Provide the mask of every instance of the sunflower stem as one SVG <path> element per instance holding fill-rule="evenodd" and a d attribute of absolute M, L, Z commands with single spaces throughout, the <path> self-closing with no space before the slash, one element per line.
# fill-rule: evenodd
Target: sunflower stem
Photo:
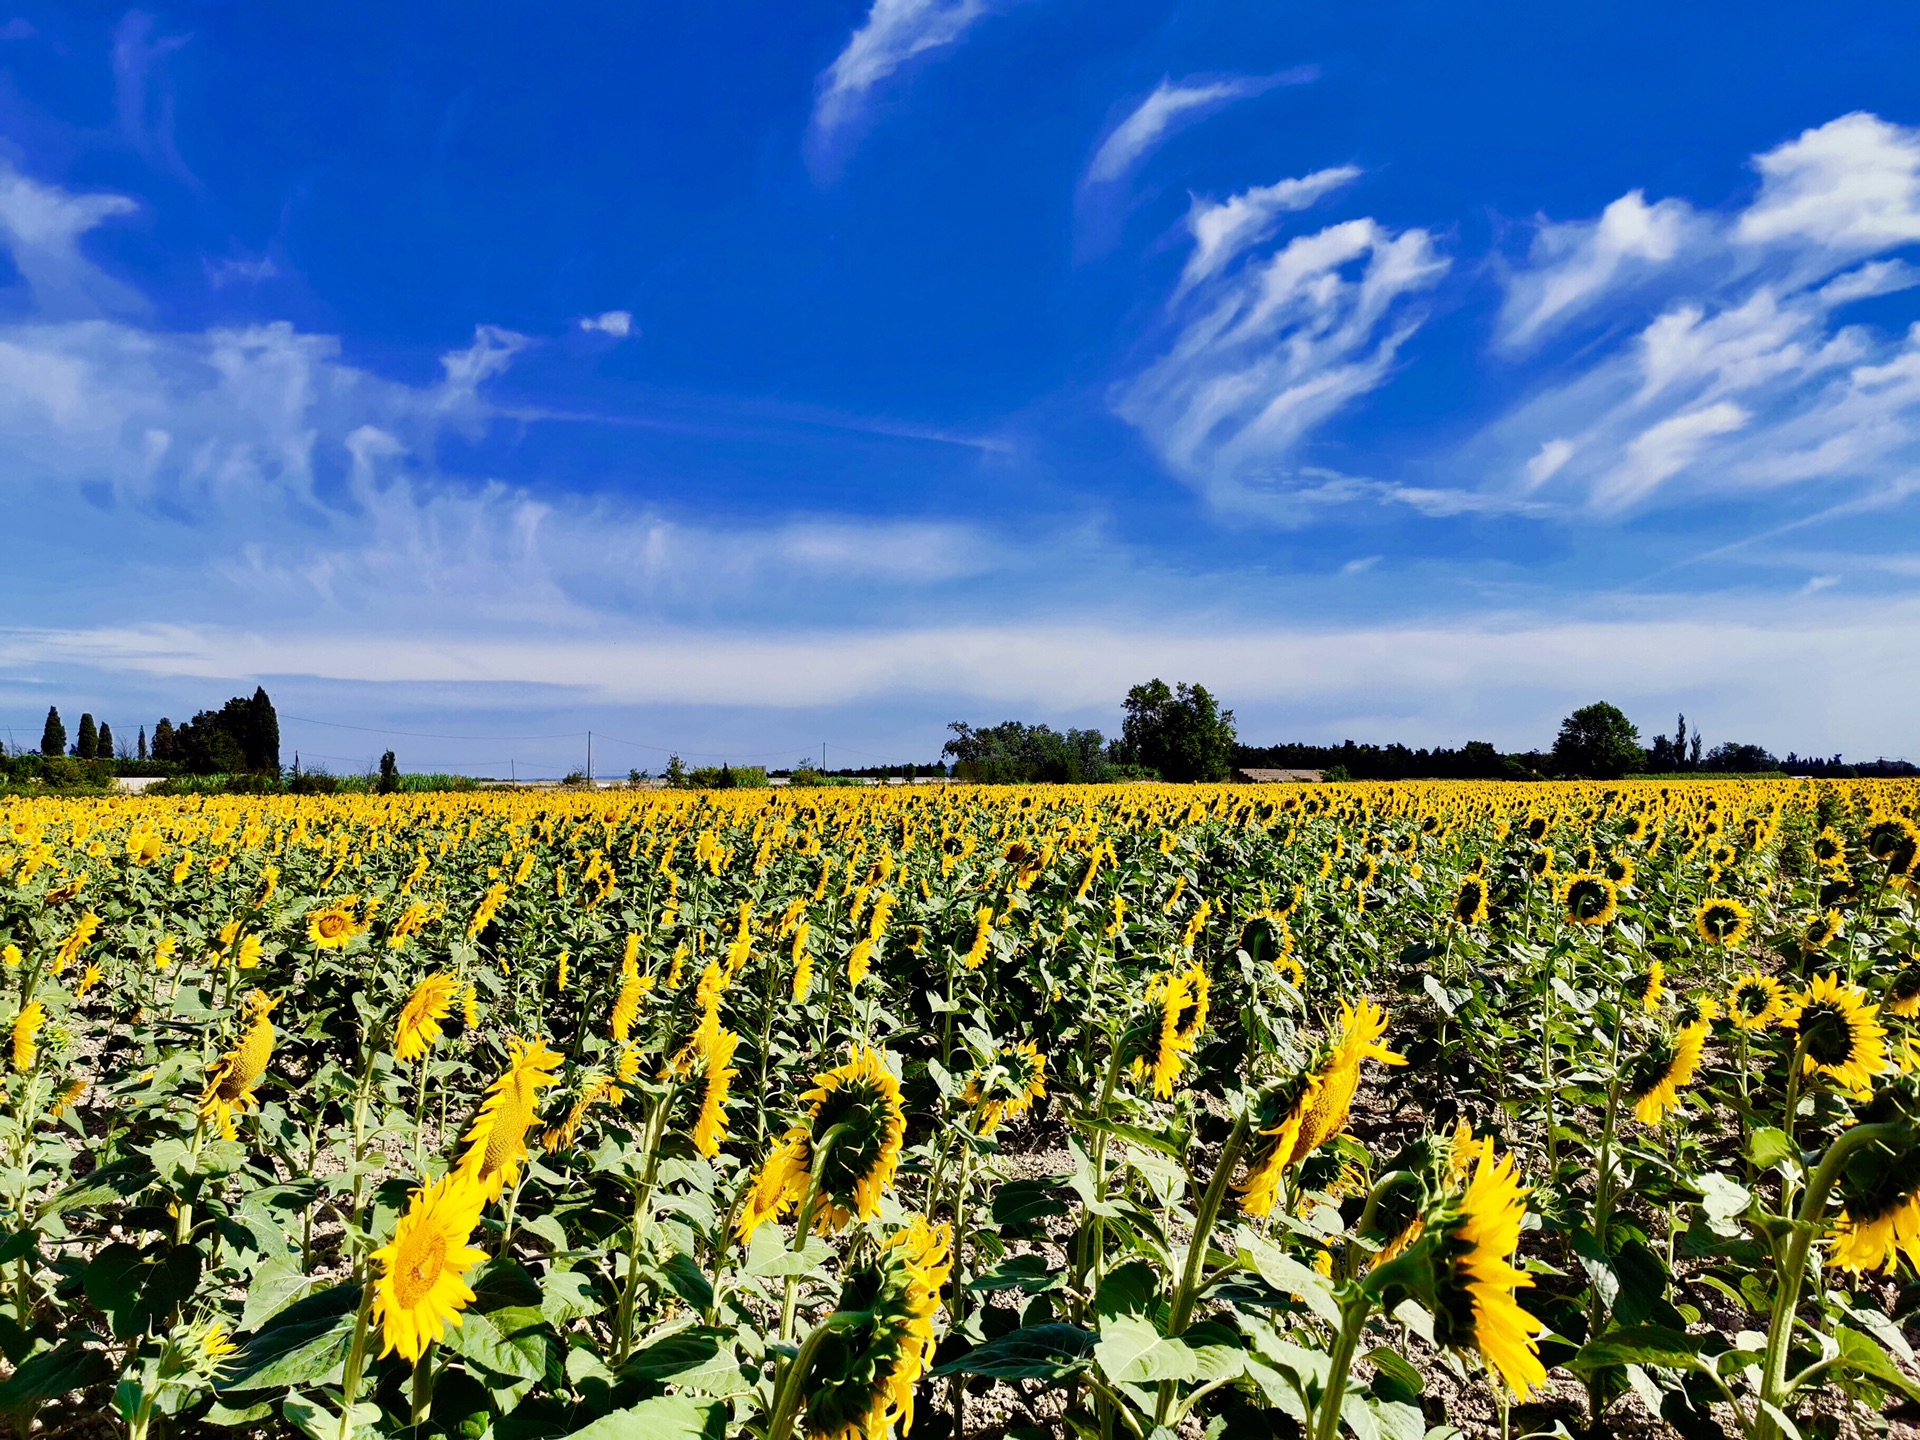
<path fill-rule="evenodd" d="M 352 1440 L 354 1429 L 353 1414 L 365 1365 L 369 1327 L 375 1287 L 365 1275 L 363 1267 L 356 1263 L 356 1270 L 361 1271 L 362 1292 L 351 1343 L 343 1372 L 340 1422 L 337 1434 L 338 1440 Z"/>
<path fill-rule="evenodd" d="M 1344 1396 L 1354 1355 L 1372 1309 L 1372 1298 L 1363 1287 L 1354 1286 L 1341 1299 L 1342 1324 L 1330 1357 L 1327 1383 L 1314 1412 L 1311 1440 L 1337 1440 Z"/>
<path fill-rule="evenodd" d="M 804 1394 L 804 1383 L 820 1346 L 835 1329 L 850 1327 L 865 1318 L 861 1313 L 848 1314 L 837 1312 L 826 1317 L 813 1328 L 781 1376 L 776 1392 L 776 1397 L 765 1440 L 790 1440 Z"/>
<path fill-rule="evenodd" d="M 848 1129 L 844 1122 L 830 1127 L 818 1145 L 810 1172 L 808 1189 L 799 1213 L 796 1231 L 796 1244 L 804 1250 L 810 1231 L 819 1196 L 820 1184 L 829 1156 Z M 780 1338 L 783 1343 L 791 1341 L 798 1297 L 798 1276 L 789 1275 L 785 1281 Z"/>
<path fill-rule="evenodd" d="M 1223 1148 L 1214 1173 L 1197 1211 L 1181 1279 L 1171 1304 L 1167 1332 L 1169 1338 L 1177 1337 L 1185 1330 L 1197 1298 L 1211 1234 L 1224 1201 L 1226 1190 L 1236 1171 L 1249 1129 L 1249 1111 L 1242 1109 Z M 1163 1424 L 1173 1398 L 1174 1382 L 1164 1381 L 1160 1385 L 1155 1418 L 1156 1425 Z"/>

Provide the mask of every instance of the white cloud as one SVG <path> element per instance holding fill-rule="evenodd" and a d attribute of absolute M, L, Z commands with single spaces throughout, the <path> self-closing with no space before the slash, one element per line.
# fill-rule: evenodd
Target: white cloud
<path fill-rule="evenodd" d="M 1663 200 L 1649 207 L 1641 190 L 1635 190 L 1608 205 L 1597 221 L 1542 225 L 1535 237 L 1529 265 L 1513 275 L 1500 321 L 1502 344 L 1523 347 L 1551 326 L 1581 312 L 1621 279 L 1623 269 L 1658 266 L 1675 259 L 1693 226 L 1693 211 L 1683 201 Z"/>
<path fill-rule="evenodd" d="M 624 310 L 611 310 L 596 316 L 584 317 L 579 320 L 579 328 L 584 331 L 602 333 L 617 339 L 627 337 L 633 332 L 632 314 Z"/>
<path fill-rule="evenodd" d="M 827 137 L 853 122 L 862 112 L 872 91 L 917 55 L 955 43 L 993 7 L 990 0 L 874 0 L 865 20 L 852 34 L 844 49 L 821 78 L 811 120 L 817 137 Z"/>
<path fill-rule="evenodd" d="M 204 268 L 209 282 L 216 290 L 230 283 L 242 283 L 253 284 L 280 276 L 280 270 L 269 256 L 255 259 L 239 258 L 226 258 L 204 261 Z"/>
<path fill-rule="evenodd" d="M 125 196 L 106 194 L 80 195 L 34 181 L 0 161 L 0 242 L 7 247 L 39 313 L 66 316 L 138 309 L 142 302 L 137 294 L 105 274 L 81 253 L 80 237 L 110 218 L 136 213 L 138 207 Z"/>
<path fill-rule="evenodd" d="M 1339 573 L 1344 576 L 1352 576 L 1365 573 L 1375 568 L 1383 557 L 1379 555 L 1352 558 L 1342 565 Z"/>
<path fill-rule="evenodd" d="M 1449 267 L 1426 230 L 1391 231 L 1369 218 L 1353 220 L 1293 239 L 1272 254 L 1176 294 L 1173 341 L 1164 355 L 1116 391 L 1115 411 L 1138 429 L 1172 472 L 1223 504 L 1255 507 L 1283 519 L 1322 485 L 1300 486 L 1295 453 L 1314 428 L 1386 380 L 1400 348 L 1421 322 L 1410 300 L 1434 285 Z"/>
<path fill-rule="evenodd" d="M 1509 350 L 1534 346 L 1562 330 L 1580 343 L 1565 376 L 1490 428 L 1486 443 L 1517 490 L 1583 491 L 1594 508 L 1616 512 L 1712 493 L 1747 493 L 1794 483 L 1895 485 L 1920 461 L 1920 330 L 1893 337 L 1841 318 L 1843 306 L 1920 284 L 1920 271 L 1890 251 L 1920 242 L 1920 132 L 1857 113 L 1815 128 L 1753 160 L 1762 178 L 1758 195 L 1742 210 L 1709 212 L 1630 191 L 1594 221 L 1542 226 L 1527 263 L 1511 269 L 1497 339 Z"/>
<path fill-rule="evenodd" d="M 1139 160 L 1176 129 L 1210 114 L 1233 101 L 1262 93 L 1280 83 L 1312 78 L 1313 71 L 1300 71 L 1281 76 L 1232 76 L 1209 79 L 1197 77 L 1176 82 L 1167 77 L 1106 136 L 1089 165 L 1086 180 L 1093 184 L 1110 183 L 1123 177 Z"/>
<path fill-rule="evenodd" d="M 1327 195 L 1357 179 L 1364 172 L 1351 165 L 1329 168 L 1267 186 L 1253 188 L 1217 203 L 1194 197 L 1186 223 L 1195 245 L 1180 282 L 1183 290 L 1220 271 L 1247 248 L 1268 238 L 1285 214 L 1305 210 Z"/>

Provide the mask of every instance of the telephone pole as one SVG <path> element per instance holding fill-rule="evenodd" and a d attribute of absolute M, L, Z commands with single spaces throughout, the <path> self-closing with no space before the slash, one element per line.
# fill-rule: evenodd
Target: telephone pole
<path fill-rule="evenodd" d="M 587 733 L 587 753 L 586 776 L 590 789 L 593 783 L 592 738 L 590 729 Z"/>

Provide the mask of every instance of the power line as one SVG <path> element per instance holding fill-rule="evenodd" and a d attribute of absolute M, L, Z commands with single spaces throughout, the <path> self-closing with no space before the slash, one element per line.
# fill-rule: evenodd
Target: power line
<path fill-rule="evenodd" d="M 588 732 L 565 732 L 543 735 L 493 735 L 475 736 L 403 731 L 355 725 L 287 714 L 284 718 L 298 722 L 375 734 L 460 741 L 487 741 L 502 740 L 525 741 L 579 738 Z"/>

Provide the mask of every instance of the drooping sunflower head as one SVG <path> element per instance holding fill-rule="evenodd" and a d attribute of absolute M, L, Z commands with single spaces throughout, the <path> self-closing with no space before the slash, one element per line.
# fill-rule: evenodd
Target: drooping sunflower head
<path fill-rule="evenodd" d="M 1729 898 L 1719 897 L 1706 899 L 1696 909 L 1694 920 L 1696 932 L 1709 944 L 1737 946 L 1751 930 L 1751 916 L 1742 902 Z"/>
<path fill-rule="evenodd" d="M 1571 875 L 1561 885 L 1558 897 L 1568 923 L 1586 926 L 1602 926 L 1612 921 L 1618 913 L 1617 892 L 1612 881 L 1602 875 L 1583 872 Z"/>
<path fill-rule="evenodd" d="M 1721 1016 L 1721 1003 L 1712 996 L 1702 991 L 1694 991 L 1679 999 L 1675 1009 L 1675 1024 L 1682 1028 L 1698 1025 L 1709 1026 Z"/>
<path fill-rule="evenodd" d="M 1843 917 L 1839 909 L 1828 909 L 1824 913 L 1814 916 L 1802 929 L 1800 939 L 1803 949 L 1816 952 L 1823 950 L 1840 934 L 1843 927 Z"/>
<path fill-rule="evenodd" d="M 1863 1124 L 1891 1124 L 1900 1128 L 1895 1139 L 1866 1144 L 1851 1155 L 1836 1188 L 1842 1211 L 1833 1240 L 1834 1263 L 1855 1273 L 1881 1268 L 1891 1274 L 1902 1252 L 1910 1264 L 1920 1269 L 1920 1124 L 1920 1077 L 1904 1076 L 1884 1086 L 1858 1117 Z"/>
<path fill-rule="evenodd" d="M 1152 1078 L 1154 1095 L 1162 1099 L 1170 1098 L 1186 1059 L 1206 1024 L 1209 1010 L 1210 980 L 1201 964 L 1160 976 L 1148 990 L 1158 1017 L 1157 1032 L 1152 1051 Z"/>
<path fill-rule="evenodd" d="M 1607 879 L 1620 888 L 1630 887 L 1634 884 L 1636 872 L 1633 860 L 1623 852 L 1615 851 L 1609 858 L 1603 872 Z"/>
<path fill-rule="evenodd" d="M 1901 878 L 1913 874 L 1920 861 L 1920 833 L 1911 822 L 1902 816 L 1891 816 L 1878 822 L 1867 832 L 1866 845 L 1868 853 L 1885 865 L 1890 877 Z"/>
<path fill-rule="evenodd" d="M 1831 866 L 1837 862 L 1844 863 L 1846 854 L 1845 843 L 1832 826 L 1827 826 L 1818 833 L 1811 843 L 1811 852 L 1815 861 L 1823 866 Z"/>
<path fill-rule="evenodd" d="M 1894 977 L 1888 986 L 1881 1005 L 1890 1014 L 1904 1018 L 1910 1018 L 1920 1013 L 1920 961 L 1910 959 Z"/>
<path fill-rule="evenodd" d="M 806 1396 L 806 1434 L 823 1440 L 884 1440 L 890 1431 L 904 1436 L 912 1428 L 915 1391 L 936 1346 L 933 1324 L 952 1264 L 950 1224 L 933 1225 L 919 1216 L 884 1242 L 874 1260 L 854 1270 L 845 1280 L 835 1310 L 835 1322 L 815 1351 L 801 1387 Z"/>
<path fill-rule="evenodd" d="M 1464 878 L 1453 902 L 1452 917 L 1460 924 L 1471 927 L 1484 923 L 1488 914 L 1488 890 L 1484 879 L 1478 872 Z"/>
<path fill-rule="evenodd" d="M 527 1041 L 516 1038 L 509 1042 L 509 1059 L 506 1071 L 490 1088 L 465 1139 L 467 1147 L 457 1167 L 484 1191 L 485 1203 L 491 1203 L 515 1180 L 528 1155 L 526 1135 L 537 1119 L 542 1090 L 559 1082 L 557 1072 L 565 1057 L 549 1048 L 542 1037 Z"/>
<path fill-rule="evenodd" d="M 1528 858 L 1528 870 L 1536 878 L 1545 878 L 1554 874 L 1555 856 L 1553 849 L 1548 846 L 1542 846 L 1531 853 Z"/>
<path fill-rule="evenodd" d="M 1737 1028 L 1756 1033 L 1766 1030 L 1785 1014 L 1787 1007 L 1786 991 L 1779 980 L 1756 970 L 1738 977 L 1730 990 L 1727 1005 L 1728 1018 Z"/>
<path fill-rule="evenodd" d="M 307 918 L 308 939 L 318 950 L 344 949 L 361 930 L 353 908 L 344 904 L 334 904 L 311 911 Z"/>
<path fill-rule="evenodd" d="M 962 1101 L 974 1110 L 978 1132 L 983 1136 L 992 1134 L 1003 1121 L 1016 1119 L 1030 1108 L 1035 1100 L 1046 1094 L 1045 1061 L 1031 1041 L 998 1047 L 990 1059 L 971 1073 L 962 1094 Z"/>
<path fill-rule="evenodd" d="M 1545 1383 L 1546 1371 L 1538 1357 L 1536 1338 L 1546 1327 L 1518 1304 L 1514 1292 L 1535 1282 L 1511 1263 L 1528 1208 L 1512 1154 L 1495 1160 L 1491 1139 L 1466 1142 L 1472 1168 L 1465 1185 L 1428 1210 L 1423 1227 L 1431 1252 L 1435 1341 L 1454 1350 L 1475 1351 L 1520 1399 Z"/>
<path fill-rule="evenodd" d="M 456 976 L 443 972 L 427 975 L 415 988 L 403 1006 L 395 1025 L 393 1047 L 395 1059 L 403 1064 L 417 1061 L 427 1054 L 443 1032 L 441 1024 L 449 1013 L 458 989 Z"/>
<path fill-rule="evenodd" d="M 1637 969 L 1627 980 L 1624 987 L 1625 993 L 1647 1013 L 1651 1014 L 1657 1011 L 1666 993 L 1665 980 L 1665 966 L 1659 958 L 1653 958 L 1642 968 Z"/>
<path fill-rule="evenodd" d="M 381 1271 L 375 1283 L 373 1318 L 382 1326 L 383 1356 L 396 1352 L 416 1364 L 426 1348 L 451 1326 L 461 1325 L 460 1313 L 475 1297 L 464 1277 L 487 1256 L 469 1243 L 486 1201 L 484 1189 L 459 1170 L 448 1173 L 430 1187 L 414 1192 L 408 1211 L 398 1219 L 392 1240 L 371 1256 Z"/>
<path fill-rule="evenodd" d="M 1867 1004 L 1864 991 L 1831 973 L 1814 977 L 1807 990 L 1790 1002 L 1781 1021 L 1798 1034 L 1805 1074 L 1826 1076 L 1842 1089 L 1863 1099 L 1871 1094 L 1873 1079 L 1891 1068 L 1885 1045 L 1885 1031 L 1877 1019 L 1878 1006 Z"/>
<path fill-rule="evenodd" d="M 1624 1077 L 1626 1097 L 1633 1102 L 1635 1116 L 1643 1125 L 1652 1126 L 1681 1105 L 1679 1092 L 1692 1082 L 1701 1062 L 1708 1026 L 1703 1022 L 1684 1027 L 1674 1034 L 1660 1033 L 1631 1061 Z"/>
<path fill-rule="evenodd" d="M 879 1053 L 863 1045 L 850 1062 L 815 1077 L 815 1086 L 801 1097 L 812 1106 L 803 1130 L 812 1156 L 831 1144 L 820 1175 L 821 1213 L 832 1229 L 842 1228 L 855 1213 L 863 1220 L 870 1219 L 897 1172 L 905 1131 L 904 1105 L 899 1083 Z"/>

